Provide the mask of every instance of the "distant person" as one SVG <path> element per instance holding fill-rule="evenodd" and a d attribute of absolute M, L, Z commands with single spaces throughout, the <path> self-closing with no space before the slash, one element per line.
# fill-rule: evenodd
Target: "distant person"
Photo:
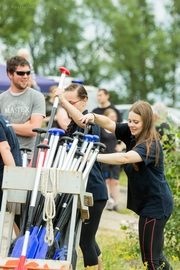
<path fill-rule="evenodd" d="M 60 128 L 66 131 L 67 127 L 69 124 L 71 120 L 68 115 L 68 114 L 64 108 L 63 109 L 62 105 L 58 104 L 57 110 L 56 112 L 52 126 L 53 127 Z M 46 99 L 46 116 L 43 120 L 43 121 L 47 127 L 50 119 L 50 117 L 51 113 L 53 108 L 55 96 L 54 98 L 54 89 L 58 88 L 57 87 L 57 85 L 54 85 L 49 88 L 49 95 Z"/>
<path fill-rule="evenodd" d="M 22 147 L 28 147 L 33 151 L 30 153 L 28 153 L 28 159 L 30 159 L 34 149 L 36 132 L 31 131 L 34 128 L 38 128 L 42 127 L 43 119 L 45 116 L 45 100 L 43 94 L 30 88 L 28 84 L 30 73 L 30 65 L 28 61 L 24 58 L 19 56 L 15 56 L 7 60 L 6 68 L 8 76 L 11 82 L 11 87 L 0 95 L 0 113 L 6 116 L 10 122 L 17 136 L 21 148 Z"/>
<path fill-rule="evenodd" d="M 19 144 L 15 133 L 10 123 L 6 117 L 1 114 L 0 115 L 0 211 L 2 202 L 3 192 L 1 188 L 2 186 L 4 170 L 4 166 L 22 166 L 22 159 L 21 154 L 19 148 Z M 19 221 L 18 215 L 15 215 L 15 220 L 19 228 L 20 223 L 19 225 L 20 219 Z M 14 225 L 15 234 L 18 235 L 19 229 Z"/>
<path fill-rule="evenodd" d="M 43 120 L 43 122 L 47 128 L 49 122 L 51 113 L 53 108 L 54 100 L 54 95 L 53 90 L 58 87 L 55 85 L 54 85 L 50 87 L 49 90 L 49 95 L 45 96 L 46 110 L 46 116 Z M 52 127 L 58 127 L 58 125 L 56 119 L 56 114 L 53 122 L 52 125 Z"/>
<path fill-rule="evenodd" d="M 108 164 L 103 164 L 102 162 L 102 168 L 104 176 L 108 190 L 108 195 L 109 199 L 107 203 L 106 208 L 108 210 L 113 210 L 118 211 L 120 208 L 119 204 L 120 202 L 120 197 L 119 180 L 121 167 L 120 165 Z M 121 144 L 121 149 L 116 138 L 115 134 L 105 129 L 101 128 L 101 142 L 105 144 L 106 148 L 103 153 L 105 154 L 110 153 L 114 153 L 120 151 L 122 151 L 124 147 L 124 143 Z M 104 115 L 116 122 L 117 122 L 117 114 L 115 110 L 111 108 L 105 110 Z"/>
<path fill-rule="evenodd" d="M 57 110 L 56 119 L 59 127 L 65 131 L 67 131 L 68 125 L 70 124 L 71 120 L 71 118 L 68 113 L 64 108 L 64 107 L 60 105 Z"/>
<path fill-rule="evenodd" d="M 36 76 L 35 74 L 33 65 L 30 60 L 30 54 L 28 49 L 24 48 L 20 48 L 17 53 L 17 55 L 23 57 L 29 62 L 31 71 L 31 74 L 29 78 L 29 82 L 28 86 L 38 91 L 42 91 L 41 90 L 36 81 Z"/>
<path fill-rule="evenodd" d="M 108 109 L 112 109 L 116 112 L 117 116 L 117 120 L 118 122 L 122 122 L 122 117 L 119 111 L 115 106 L 111 104 L 109 100 L 110 98 L 110 94 L 106 89 L 102 88 L 103 89 L 99 89 L 97 95 L 97 100 L 99 104 L 99 107 L 95 108 L 94 108 L 92 112 L 95 113 L 99 114 L 104 115 L 104 112 Z M 118 203 L 117 196 L 114 197 L 116 197 L 115 201 L 116 201 L 115 203 L 114 200 L 113 196 L 109 194 L 109 198 L 107 204 L 107 208 L 108 210 L 112 210 L 113 208 L 118 210 Z M 101 131 L 101 137 L 103 134 L 105 135 L 103 131 Z M 110 181 L 108 180 L 107 180 L 106 183 Z M 99 139 L 102 141 L 102 138 Z M 107 179 L 107 176 L 104 178 Z M 109 187 L 108 184 L 107 187 Z M 109 190 L 108 190 L 109 192 L 111 191 Z M 104 166 L 106 166 L 105 164 Z M 117 206 L 116 204 L 117 203 Z"/>
<path fill-rule="evenodd" d="M 153 107 L 154 120 L 156 129 L 160 135 L 161 138 L 164 134 L 164 130 L 166 129 L 169 130 L 170 128 L 168 122 L 167 124 L 168 117 L 168 113 L 167 108 L 164 103 L 158 102 L 157 102 L 153 105 L 152 109 Z"/>
<path fill-rule="evenodd" d="M 123 141 L 126 146 L 126 153 L 98 154 L 97 161 L 107 164 L 124 164 L 124 169 L 128 178 L 128 188 L 127 207 L 138 215 L 139 215 L 139 226 L 138 231 L 141 255 L 144 266 L 149 270 L 161 269 L 168 270 L 172 269 L 172 268 L 163 253 L 164 239 L 164 232 L 166 224 L 170 217 L 173 211 L 173 197 L 164 173 L 164 162 L 162 146 L 154 126 L 154 118 L 152 109 L 149 103 L 141 100 L 133 104 L 129 111 L 128 118 L 128 123 L 116 123 L 107 117 L 101 115 L 90 113 L 85 115 L 79 119 L 81 124 L 85 124 L 89 121 L 93 121 L 102 128 L 106 129 L 115 134 L 117 139 Z"/>
<path fill-rule="evenodd" d="M 99 114 L 103 115 L 105 110 L 109 108 L 111 108 L 115 110 L 117 114 L 118 118 L 117 120 L 118 122 L 122 122 L 122 117 L 119 111 L 115 106 L 111 104 L 109 100 L 110 98 L 110 93 L 105 89 L 99 89 L 97 95 L 97 99 L 100 106 L 96 108 L 93 109 L 93 112 Z"/>
<path fill-rule="evenodd" d="M 53 92 L 55 88 L 56 90 L 57 86 L 58 85 L 54 85 L 50 87 L 49 90 L 49 95 L 45 96 L 46 110 L 46 116 L 43 120 L 43 122 L 47 128 L 49 122 L 51 113 L 53 108 L 54 100 L 54 94 Z M 57 123 L 56 116 L 55 114 L 54 120 L 52 124 L 52 127 L 59 127 Z"/>
<path fill-rule="evenodd" d="M 173 139 L 174 136 L 171 133 L 171 126 L 173 122 L 172 121 L 168 115 L 168 111 L 167 108 L 164 103 L 158 102 L 156 102 L 152 107 L 153 110 L 155 127 L 160 137 L 161 140 L 163 136 L 164 135 L 166 134 L 168 139 L 165 141 L 164 142 L 164 149 L 171 149 L 171 150 L 175 148 L 175 138 Z"/>

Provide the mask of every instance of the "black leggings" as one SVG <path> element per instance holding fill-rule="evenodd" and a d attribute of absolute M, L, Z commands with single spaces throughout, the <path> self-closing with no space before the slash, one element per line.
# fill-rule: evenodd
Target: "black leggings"
<path fill-rule="evenodd" d="M 97 243 L 96 242 L 95 237 L 99 224 L 101 216 L 102 213 L 107 201 L 106 200 L 102 201 L 95 201 L 93 206 L 89 208 L 90 219 L 84 221 L 82 225 L 81 235 L 80 240 L 80 247 L 82 251 L 84 260 L 84 267 L 96 265 L 98 264 L 98 257 L 101 253 L 101 252 Z"/>
<path fill-rule="evenodd" d="M 147 264 L 147 269 L 150 270 L 154 270 L 159 269 L 168 270 L 172 269 L 169 263 L 164 256 L 162 250 L 163 250 L 164 240 L 164 231 L 165 225 L 168 219 L 168 218 L 161 219 L 149 218 L 140 217 L 139 222 L 139 237 L 142 260 L 145 265 Z M 160 267 L 161 265 L 161 268 L 157 268 Z"/>

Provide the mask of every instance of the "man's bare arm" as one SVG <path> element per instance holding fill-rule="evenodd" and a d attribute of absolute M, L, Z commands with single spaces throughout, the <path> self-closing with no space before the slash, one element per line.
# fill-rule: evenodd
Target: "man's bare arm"
<path fill-rule="evenodd" d="M 32 129 L 34 128 L 38 128 L 42 127 L 43 120 L 43 116 L 42 116 L 38 114 L 35 114 L 31 116 L 30 120 L 22 124 L 12 124 L 12 128 L 13 127 L 15 132 L 17 135 L 26 136 L 36 136 L 36 132 L 33 132 Z"/>

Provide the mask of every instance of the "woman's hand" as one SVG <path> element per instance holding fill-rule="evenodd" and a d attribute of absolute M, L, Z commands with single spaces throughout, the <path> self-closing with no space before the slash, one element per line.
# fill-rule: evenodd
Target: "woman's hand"
<path fill-rule="evenodd" d="M 81 123 L 86 124 L 90 121 L 94 122 L 94 119 L 95 117 L 93 113 L 89 113 L 85 115 L 84 115 L 79 119 Z"/>
<path fill-rule="evenodd" d="M 122 152 L 125 148 L 126 150 L 126 145 L 122 142 L 121 143 L 116 145 L 115 150 L 117 152 Z"/>
<path fill-rule="evenodd" d="M 64 93 L 64 89 L 57 88 L 55 89 L 54 90 L 54 94 L 55 98 L 57 95 L 59 97 L 59 101 L 62 102 L 64 100 L 65 100 L 63 93 Z"/>

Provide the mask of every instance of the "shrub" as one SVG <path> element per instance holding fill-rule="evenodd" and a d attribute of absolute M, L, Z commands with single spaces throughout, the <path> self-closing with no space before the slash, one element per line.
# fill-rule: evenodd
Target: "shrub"
<path fill-rule="evenodd" d="M 164 157 L 165 175 L 168 183 L 171 189 L 174 201 L 174 210 L 171 216 L 166 225 L 165 232 L 165 251 L 166 249 L 168 253 L 170 250 L 174 257 L 176 257 L 180 258 L 180 156 L 179 145 L 177 145 L 177 139 L 175 144 L 175 137 L 178 138 L 178 144 L 179 142 L 180 136 L 180 132 L 178 127 L 171 125 L 170 127 L 170 131 L 167 131 L 165 135 L 163 136 L 162 140 L 162 144 L 164 148 Z M 168 145 L 166 143 L 169 137 L 169 133 L 172 136 Z"/>

